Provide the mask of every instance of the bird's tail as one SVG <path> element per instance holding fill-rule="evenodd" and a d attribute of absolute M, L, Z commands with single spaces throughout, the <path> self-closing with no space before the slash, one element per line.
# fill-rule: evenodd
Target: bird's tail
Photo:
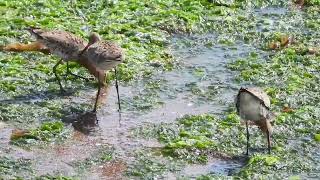
<path fill-rule="evenodd" d="M 37 27 L 28 27 L 23 29 L 28 30 L 26 31 L 30 32 L 30 34 L 34 36 L 38 39 L 43 39 L 43 37 L 41 35 L 44 31 L 41 29 Z"/>

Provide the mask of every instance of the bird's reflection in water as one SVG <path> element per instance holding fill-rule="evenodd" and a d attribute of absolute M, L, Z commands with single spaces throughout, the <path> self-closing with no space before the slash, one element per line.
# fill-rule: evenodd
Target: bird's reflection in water
<path fill-rule="evenodd" d="M 75 129 L 76 130 L 81 132 L 85 134 L 89 134 L 93 132 L 94 132 L 98 122 L 96 113 L 89 111 L 91 112 L 86 112 L 77 116 L 75 120 L 72 123 L 72 125 Z"/>
<path fill-rule="evenodd" d="M 97 123 L 98 125 L 97 115 L 95 112 L 89 111 L 90 112 L 85 112 L 81 114 L 76 115 L 72 115 L 72 117 L 66 117 L 62 120 L 66 123 L 71 123 L 75 130 L 76 130 L 84 134 L 90 134 L 96 131 Z"/>
<path fill-rule="evenodd" d="M 98 124 L 98 120 L 96 112 L 92 111 L 88 111 L 90 112 L 84 112 L 79 114 L 77 113 L 66 116 L 63 120 L 66 123 L 71 123 L 75 130 L 87 135 L 92 134 L 95 132 L 97 132 Z M 106 103 L 107 97 L 109 93 L 110 87 L 108 84 L 107 86 L 105 86 L 101 87 L 101 92 L 99 95 L 100 99 L 99 97 L 98 105 L 101 106 L 105 105 Z M 121 124 L 120 125 L 121 118 L 121 113 L 119 109 L 119 127 Z"/>

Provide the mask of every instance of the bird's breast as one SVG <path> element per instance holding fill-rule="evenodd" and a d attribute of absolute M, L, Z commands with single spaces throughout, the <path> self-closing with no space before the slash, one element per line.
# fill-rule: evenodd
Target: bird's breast
<path fill-rule="evenodd" d="M 255 121 L 259 121 L 263 119 L 262 117 L 266 117 L 267 113 L 267 109 L 261 103 L 261 101 L 249 93 L 244 92 L 240 94 L 239 103 L 239 113 L 242 119 L 247 120 Z"/>

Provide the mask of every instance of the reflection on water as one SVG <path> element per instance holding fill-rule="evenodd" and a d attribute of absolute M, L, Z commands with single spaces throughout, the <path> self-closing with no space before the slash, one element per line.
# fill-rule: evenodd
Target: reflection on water
<path fill-rule="evenodd" d="M 217 160 L 213 163 L 209 165 L 209 172 L 213 174 L 226 175 L 230 176 L 237 173 L 244 165 L 245 163 L 245 161 L 241 160 L 240 161 L 234 160 L 224 160 L 218 159 L 220 160 Z"/>
<path fill-rule="evenodd" d="M 98 122 L 97 115 L 95 112 L 89 111 L 90 112 L 86 112 L 79 114 L 75 114 L 68 116 L 64 117 L 62 121 L 66 123 L 71 123 L 75 130 L 84 133 L 82 134 L 87 134 L 87 135 L 95 131 L 95 129 L 97 126 Z"/>
<path fill-rule="evenodd" d="M 240 169 L 246 164 L 249 159 L 248 156 L 244 156 L 226 157 L 220 156 L 222 157 L 210 159 L 209 160 L 206 164 L 199 165 L 201 164 L 192 164 L 185 167 L 183 171 L 183 174 L 190 177 L 196 177 L 200 175 L 207 174 L 215 174 L 220 175 L 231 176 L 239 172 Z"/>
<path fill-rule="evenodd" d="M 85 134 L 89 134 L 95 130 L 97 123 L 98 125 L 97 114 L 94 112 L 86 112 L 86 113 L 79 115 L 76 118 L 72 123 L 72 127 L 73 126 L 75 130 L 79 131 Z"/>

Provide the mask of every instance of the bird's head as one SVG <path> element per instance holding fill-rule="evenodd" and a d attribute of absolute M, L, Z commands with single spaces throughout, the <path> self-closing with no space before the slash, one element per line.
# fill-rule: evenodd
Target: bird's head
<path fill-rule="evenodd" d="M 89 37 L 89 42 L 87 46 L 89 46 L 95 43 L 100 41 L 101 39 L 99 35 L 100 34 L 98 34 L 94 32 L 92 32 Z"/>

